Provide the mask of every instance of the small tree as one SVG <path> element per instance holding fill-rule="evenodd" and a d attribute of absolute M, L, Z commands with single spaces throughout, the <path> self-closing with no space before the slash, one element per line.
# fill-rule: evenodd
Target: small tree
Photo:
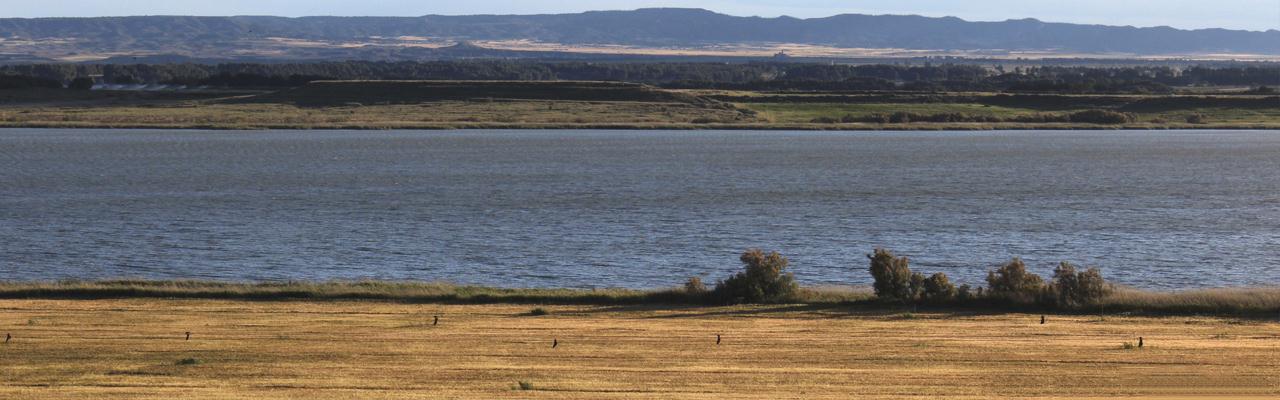
<path fill-rule="evenodd" d="M 723 301 L 733 303 L 766 303 L 787 301 L 793 299 L 799 290 L 793 274 L 784 272 L 790 262 L 777 252 L 766 253 L 762 250 L 754 249 L 746 251 L 739 259 L 744 265 L 744 270 L 719 283 L 715 290 L 717 297 Z"/>
<path fill-rule="evenodd" d="M 995 270 L 989 272 L 987 278 L 990 295 L 1017 302 L 1028 303 L 1035 301 L 1044 291 L 1044 282 L 1041 277 L 1027 271 L 1025 264 L 1020 258 L 1017 258 Z"/>
<path fill-rule="evenodd" d="M 872 255 L 868 255 L 870 266 L 869 270 L 874 280 L 873 286 L 876 296 L 885 300 L 904 302 L 914 300 L 915 294 L 912 289 L 912 273 L 909 267 L 909 260 L 905 257 L 897 258 L 887 249 L 876 249 Z"/>
<path fill-rule="evenodd" d="M 958 290 L 955 286 L 944 273 L 936 273 L 923 281 L 923 291 L 921 295 L 923 300 L 936 303 L 946 302 L 955 299 L 958 295 Z"/>
<path fill-rule="evenodd" d="M 1092 268 L 1078 273 L 1075 266 L 1064 261 L 1055 270 L 1051 287 L 1058 307 L 1076 308 L 1092 304 L 1100 300 L 1110 292 L 1110 287 L 1101 274 L 1100 269 Z"/>

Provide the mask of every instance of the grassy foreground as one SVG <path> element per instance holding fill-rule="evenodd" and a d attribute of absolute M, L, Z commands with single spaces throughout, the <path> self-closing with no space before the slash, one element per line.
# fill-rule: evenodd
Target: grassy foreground
<path fill-rule="evenodd" d="M 0 300 L 0 330 L 14 337 L 0 348 L 0 399 L 139 399 L 206 398 L 268 399 L 435 398 L 480 399 L 505 398 L 590 399 L 659 398 L 720 399 L 831 398 L 1105 398 L 1225 396 L 1263 398 L 1280 397 L 1280 323 L 1203 317 L 1049 316 L 1042 326 L 1039 314 L 1004 314 L 867 311 L 841 306 L 744 306 L 740 307 L 467 305 L 409 304 L 390 302 L 254 302 L 215 300 L 115 299 L 111 300 Z M 533 307 L 544 307 L 548 315 L 532 316 Z"/>

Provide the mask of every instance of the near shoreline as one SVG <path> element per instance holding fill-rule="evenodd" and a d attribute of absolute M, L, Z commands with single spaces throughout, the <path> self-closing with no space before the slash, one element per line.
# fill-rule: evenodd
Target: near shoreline
<path fill-rule="evenodd" d="M 418 304 L 535 304 L 617 306 L 640 305 L 678 307 L 718 307 L 715 302 L 698 293 L 690 293 L 682 288 L 645 290 L 623 289 L 520 289 L 457 285 L 444 283 L 368 281 L 241 283 L 201 281 L 67 281 L 50 283 L 32 282 L 0 282 L 0 299 L 91 300 L 134 299 L 174 299 L 285 302 L 306 301 L 310 302 L 359 301 Z M 1280 313 L 1280 288 L 1232 288 L 1161 292 L 1118 288 L 1095 304 L 1082 308 L 1069 310 L 977 300 L 956 302 L 938 305 L 897 303 L 878 300 L 869 287 L 802 287 L 796 298 L 778 304 L 891 311 L 907 309 L 942 311 L 948 310 L 994 312 L 1043 312 L 1079 314 L 1182 315 L 1202 315 L 1265 318 L 1273 318 Z"/>

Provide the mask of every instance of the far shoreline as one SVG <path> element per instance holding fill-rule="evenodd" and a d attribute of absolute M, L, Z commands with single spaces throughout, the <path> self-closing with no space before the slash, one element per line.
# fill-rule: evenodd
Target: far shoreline
<path fill-rule="evenodd" d="M 299 125 L 275 125 L 249 126 L 217 124 L 165 125 L 141 124 L 9 124 L 0 122 L 0 129 L 56 129 L 79 130 L 178 130 L 251 131 L 372 131 L 409 130 L 435 131 L 514 130 L 537 131 L 558 130 L 691 131 L 793 131 L 816 132 L 882 132 L 981 131 L 1222 131 L 1280 131 L 1280 124 L 1222 125 L 1131 125 L 1059 124 L 1050 125 L 1032 124 L 935 124 L 931 123 L 874 125 L 868 124 L 677 124 L 652 125 L 630 124 L 540 125 L 489 123 L 463 124 L 393 125 L 345 125 L 323 126 Z"/>

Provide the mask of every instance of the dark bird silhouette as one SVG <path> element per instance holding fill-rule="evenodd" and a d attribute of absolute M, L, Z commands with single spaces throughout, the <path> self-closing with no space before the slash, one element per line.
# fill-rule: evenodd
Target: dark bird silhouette
<path fill-rule="evenodd" d="M 552 348 L 554 349 L 554 348 L 558 347 L 558 339 L 553 339 L 553 344 Z"/>
<path fill-rule="evenodd" d="M 1144 339 L 1143 337 L 1139 337 L 1138 347 L 1140 348 L 1144 347 Z"/>
<path fill-rule="evenodd" d="M 722 335 L 718 334 L 717 335 L 716 345 L 720 345 L 721 343 L 721 336 Z"/>
<path fill-rule="evenodd" d="M 1041 317 L 1040 324 L 1042 324 L 1042 325 L 1046 323 L 1046 318 L 1043 314 Z"/>
<path fill-rule="evenodd" d="M 439 317 L 438 316 L 434 316 L 433 326 L 436 325 L 438 325 L 439 319 Z"/>
<path fill-rule="evenodd" d="M 191 337 L 191 332 L 187 331 L 189 332 L 185 332 L 186 336 L 186 340 L 189 341 Z"/>

